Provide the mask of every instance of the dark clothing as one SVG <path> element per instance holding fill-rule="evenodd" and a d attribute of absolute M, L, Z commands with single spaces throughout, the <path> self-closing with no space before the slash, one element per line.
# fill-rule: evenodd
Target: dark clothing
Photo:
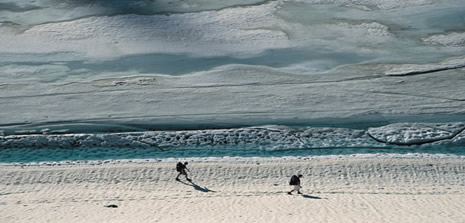
<path fill-rule="evenodd" d="M 291 195 L 293 191 L 297 191 L 298 194 L 301 194 L 300 190 L 302 187 L 300 185 L 301 181 L 300 183 L 300 177 L 301 177 L 303 176 L 299 174 L 297 177 L 297 175 L 293 175 L 290 180 L 289 184 L 295 187 L 294 188 L 294 189 L 287 193 L 290 195 Z"/>
<path fill-rule="evenodd" d="M 300 178 L 298 177 L 299 176 L 293 175 L 290 180 L 289 184 L 292 185 L 300 185 Z"/>
<path fill-rule="evenodd" d="M 182 173 L 184 172 L 185 174 L 185 169 L 187 168 L 183 163 L 179 162 L 178 162 L 176 166 L 176 171 Z"/>
<path fill-rule="evenodd" d="M 182 175 L 184 175 L 186 178 L 186 180 L 190 181 L 190 179 L 188 177 L 186 170 L 189 171 L 187 168 L 187 162 L 184 163 L 184 164 L 180 162 L 178 162 L 176 166 L 176 171 L 179 172 L 178 177 L 177 175 L 176 180 L 179 180 L 179 176 Z"/>

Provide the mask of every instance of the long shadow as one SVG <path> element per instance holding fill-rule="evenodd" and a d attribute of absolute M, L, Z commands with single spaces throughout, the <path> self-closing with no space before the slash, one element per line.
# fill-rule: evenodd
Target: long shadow
<path fill-rule="evenodd" d="M 304 194 L 300 195 L 304 198 L 317 199 L 328 199 L 326 198 L 322 198 L 317 196 L 313 196 Z"/>
<path fill-rule="evenodd" d="M 179 182 L 186 185 L 191 186 L 196 190 L 203 192 L 217 192 L 212 190 L 211 190 L 206 187 L 203 187 L 198 185 L 191 181 L 189 182 L 191 183 L 187 183 L 182 181 L 177 181 Z"/>

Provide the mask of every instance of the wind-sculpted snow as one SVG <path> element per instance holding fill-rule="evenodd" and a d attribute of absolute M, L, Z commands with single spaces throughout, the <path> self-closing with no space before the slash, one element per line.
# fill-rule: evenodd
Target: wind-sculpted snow
<path fill-rule="evenodd" d="M 462 130 L 462 131 L 450 140 L 451 145 L 459 145 L 463 147 L 465 147 L 465 130 Z M 442 141 L 439 141 L 435 143 L 439 144 L 442 143 L 440 142 Z"/>
<path fill-rule="evenodd" d="M 34 26 L 21 33 L 0 32 L 0 39 L 4 44 L 0 45 L 0 52 L 33 53 L 74 52 L 87 58 L 112 58 L 126 55 L 156 53 L 164 53 L 175 54 L 184 53 L 202 56 L 220 56 L 239 53 L 246 55 L 252 53 L 258 53 L 270 48 L 283 48 L 289 45 L 287 36 L 282 30 L 270 28 L 272 24 L 280 22 L 273 16 L 274 5 L 259 7 L 253 7 L 245 9 L 228 9 L 221 12 L 212 11 L 199 13 L 192 13 L 169 15 L 137 15 L 133 14 L 84 18 L 71 21 L 43 24 Z"/>
<path fill-rule="evenodd" d="M 288 2 L 292 1 L 310 4 L 331 4 L 347 6 L 358 7 L 364 6 L 364 9 L 369 10 L 373 10 L 367 6 L 377 9 L 389 9 L 409 7 L 415 6 L 428 5 L 434 3 L 434 0 L 361 0 L 357 1 L 349 0 L 283 0 Z"/>
<path fill-rule="evenodd" d="M 81 18 L 76 20 L 36 25 L 22 32 L 17 33 L 1 26 L 0 39 L 4 44 L 0 45 L 0 52 L 48 54 L 56 52 L 75 52 L 75 60 L 90 59 L 108 59 L 141 54 L 184 54 L 205 57 L 219 56 L 246 57 L 256 56 L 267 50 L 310 46 L 314 45 L 314 41 L 318 42 L 323 46 L 330 46 L 336 44 L 342 44 L 346 47 L 357 46 L 360 38 L 371 40 L 364 43 L 373 46 L 394 40 L 388 26 L 375 22 L 342 22 L 323 24 L 304 24 L 294 23 L 290 24 L 275 14 L 277 10 L 277 2 L 269 4 L 246 8 L 234 8 L 208 12 L 167 15 L 134 15 L 136 14 Z M 336 41 L 332 40 L 333 36 L 341 36 L 340 40 Z"/>
<path fill-rule="evenodd" d="M 429 143 L 442 140 L 448 139 L 452 139 L 460 132 L 464 131 L 465 127 L 465 123 L 398 123 L 376 128 L 371 128 L 368 130 L 368 134 L 378 141 L 385 143 L 401 145 L 408 145 Z"/>
<path fill-rule="evenodd" d="M 172 148 L 209 145 L 250 145 L 264 150 L 300 148 L 360 147 L 404 145 L 424 143 L 461 143 L 452 130 L 420 125 L 409 127 L 415 134 L 397 132 L 390 135 L 372 130 L 371 138 L 366 131 L 340 128 L 365 128 L 405 122 L 462 122 L 465 114 L 465 70 L 463 20 L 465 6 L 462 0 L 239 0 L 224 1 L 204 0 L 159 0 L 155 1 L 137 0 L 34 0 L 0 1 L 0 124 L 1 146 L 9 148 L 32 147 L 117 147 Z M 265 128 L 229 129 L 270 124 L 289 126 L 329 126 L 338 128 L 269 129 Z M 149 132 L 153 130 L 208 129 L 226 128 L 226 130 L 167 132 Z"/>
<path fill-rule="evenodd" d="M 59 21 L 67 21 L 92 16 L 99 16 L 123 14 L 141 14 L 145 15 L 152 14 L 184 13 L 189 12 L 198 12 L 208 10 L 218 10 L 223 8 L 241 6 L 254 5 L 266 2 L 262 0 L 240 0 L 222 1 L 200 0 L 191 0 L 187 1 L 177 0 L 158 0 L 154 1 L 138 0 L 114 0 L 110 1 L 104 0 L 69 0 L 65 1 L 57 0 L 39 0 L 35 1 L 21 0 L 16 0 L 4 3 L 0 3 L 0 22 L 5 20 L 14 23 L 22 25 L 31 25 Z"/>
<path fill-rule="evenodd" d="M 26 26 L 31 25 L 59 21 L 67 21 L 92 16 L 99 16 L 123 14 L 158 14 L 200 12 L 210 10 L 218 10 L 226 8 L 252 6 L 266 3 L 270 0 L 233 0 L 227 1 L 193 0 L 186 1 L 178 0 L 159 0 L 155 1 L 135 0 L 115 0 L 111 1 L 99 0 L 87 0 L 83 1 L 75 0 L 62 1 L 56 0 L 39 0 L 35 1 L 17 0 L 16 1 L 0 2 L 0 23 L 6 21 Z M 433 0 L 363 0 L 359 1 L 345 0 L 278 0 L 277 4 L 302 3 L 312 5 L 333 5 L 359 8 L 364 10 L 391 9 L 428 5 L 435 3 Z"/>
<path fill-rule="evenodd" d="M 228 146 L 253 145 L 257 148 L 265 150 L 286 149 L 317 148 L 371 147 L 378 147 L 383 145 L 369 138 L 363 130 L 358 130 L 334 128 L 307 128 L 297 129 L 280 127 L 276 128 L 262 127 L 255 127 L 253 128 L 247 128 L 216 130 L 180 131 L 150 131 L 139 133 L 90 134 L 37 135 L 17 135 L 0 137 L 0 146 L 4 148 L 48 148 L 101 147 L 133 147 L 137 148 L 146 147 L 151 147 L 161 149 L 165 149 L 189 146 L 219 146 L 224 145 Z"/>
<path fill-rule="evenodd" d="M 435 72 L 454 69 L 465 68 L 465 58 L 455 58 L 435 64 L 412 64 L 390 65 L 386 65 L 388 70 L 384 73 L 389 76 L 402 76 L 420 74 Z"/>
<path fill-rule="evenodd" d="M 434 35 L 430 37 L 421 39 L 426 43 L 431 44 L 438 44 L 446 46 L 459 47 L 465 47 L 465 33 L 461 33 L 453 32 L 453 33 Z"/>
<path fill-rule="evenodd" d="M 381 127 L 368 129 L 368 131 L 342 128 L 292 128 L 280 126 L 272 127 L 258 127 L 231 129 L 184 131 L 152 131 L 128 133 L 82 134 L 38 135 L 13 135 L 0 137 L 0 148 L 64 148 L 87 147 L 115 147 L 152 148 L 163 150 L 168 150 L 179 147 L 230 146 L 251 146 L 267 151 L 289 149 L 353 148 L 378 148 L 389 147 L 389 144 L 404 145 L 411 145 L 429 143 L 447 139 L 443 144 L 451 144 L 460 145 L 464 142 L 460 135 L 458 140 L 453 138 L 465 129 L 465 123 L 399 123 Z"/>

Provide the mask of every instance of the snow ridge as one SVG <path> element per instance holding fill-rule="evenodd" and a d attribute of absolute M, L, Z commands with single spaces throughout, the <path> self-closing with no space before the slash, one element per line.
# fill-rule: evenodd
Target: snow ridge
<path fill-rule="evenodd" d="M 232 129 L 177 131 L 154 131 L 121 133 L 89 134 L 14 135 L 0 137 L 0 148 L 64 148 L 87 147 L 104 147 L 157 148 L 161 150 L 179 147 L 223 146 L 251 146 L 264 150 L 324 148 L 365 148 L 374 147 L 378 148 L 389 147 L 393 144 L 406 146 L 430 143 L 437 143 L 450 146 L 463 146 L 465 142 L 465 123 L 460 122 L 452 123 L 399 123 L 363 130 L 343 128 L 293 128 L 282 126 L 270 126 Z"/>

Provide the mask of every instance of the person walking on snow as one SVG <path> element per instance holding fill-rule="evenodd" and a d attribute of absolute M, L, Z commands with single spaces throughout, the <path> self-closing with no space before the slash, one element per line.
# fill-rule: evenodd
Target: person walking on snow
<path fill-rule="evenodd" d="M 301 182 L 300 183 L 300 178 L 303 177 L 300 173 L 299 175 L 293 175 L 290 180 L 289 184 L 294 186 L 294 189 L 287 193 L 290 195 L 291 195 L 293 191 L 297 191 L 298 194 L 301 194 L 300 190 L 302 187 L 300 186 Z"/>
<path fill-rule="evenodd" d="M 179 172 L 179 173 L 176 178 L 177 181 L 181 180 L 179 178 L 180 175 L 184 175 L 185 176 L 187 181 L 191 181 L 191 179 L 189 179 L 187 174 L 186 170 L 190 172 L 189 169 L 187 169 L 188 162 L 185 162 L 184 164 L 180 162 L 178 162 L 176 166 L 176 171 Z"/>

